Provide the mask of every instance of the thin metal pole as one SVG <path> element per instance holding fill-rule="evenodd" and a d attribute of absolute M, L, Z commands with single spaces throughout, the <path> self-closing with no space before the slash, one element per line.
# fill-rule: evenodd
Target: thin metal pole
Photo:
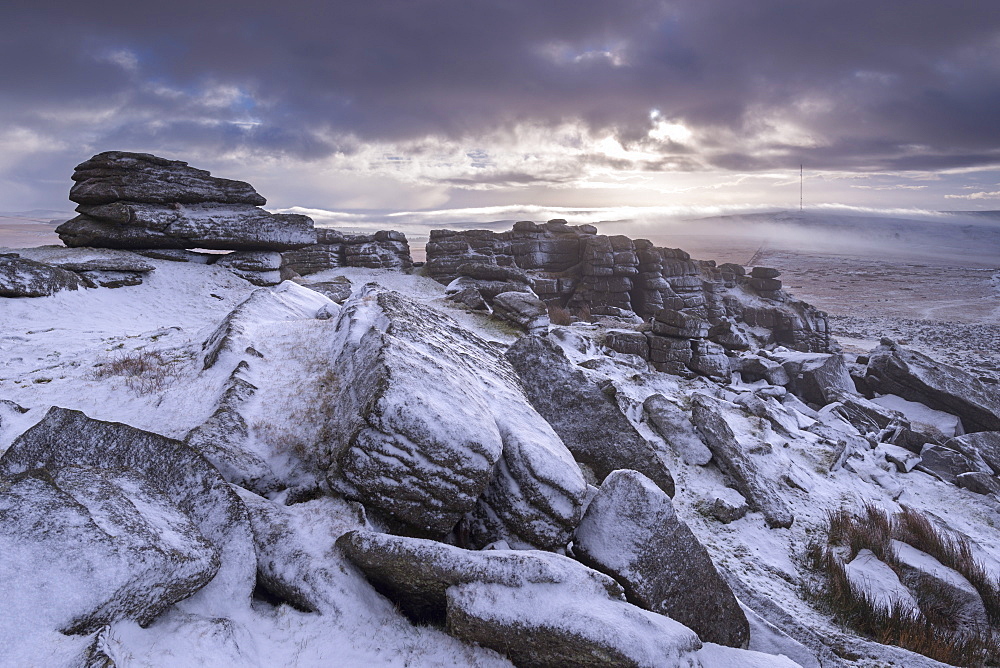
<path fill-rule="evenodd" d="M 800 162 L 800 212 L 803 211 L 803 166 Z"/>

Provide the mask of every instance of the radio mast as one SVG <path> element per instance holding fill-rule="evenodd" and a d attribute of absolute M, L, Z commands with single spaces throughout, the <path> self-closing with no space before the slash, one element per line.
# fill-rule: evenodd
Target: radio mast
<path fill-rule="evenodd" d="M 800 212 L 803 211 L 803 166 L 800 162 Z"/>

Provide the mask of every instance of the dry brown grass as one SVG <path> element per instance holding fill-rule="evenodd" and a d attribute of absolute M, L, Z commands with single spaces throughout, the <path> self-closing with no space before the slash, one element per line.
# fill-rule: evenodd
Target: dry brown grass
<path fill-rule="evenodd" d="M 112 378 L 121 378 L 127 388 L 139 394 L 148 394 L 162 391 L 176 380 L 183 362 L 181 357 L 168 355 L 160 351 L 137 350 L 119 353 L 108 361 L 98 364 L 90 376 L 97 381 Z"/>
<path fill-rule="evenodd" d="M 993 628 L 957 628 L 947 602 L 951 597 L 935 580 L 921 579 L 915 593 L 922 609 L 917 616 L 900 603 L 888 608 L 875 602 L 869 592 L 851 585 L 844 566 L 863 549 L 869 549 L 881 560 L 899 573 L 899 562 L 891 541 L 900 540 L 935 557 L 944 564 L 964 574 L 982 595 L 992 624 L 996 625 L 997 586 L 983 566 L 974 559 L 967 539 L 935 527 L 925 516 L 910 508 L 891 516 L 878 507 L 866 504 L 858 515 L 842 510 L 829 512 L 826 543 L 815 542 L 809 546 L 808 553 L 813 565 L 825 574 L 826 585 L 820 596 L 840 621 L 880 643 L 896 645 L 952 665 L 977 666 L 992 664 L 1000 660 L 1000 644 Z"/>

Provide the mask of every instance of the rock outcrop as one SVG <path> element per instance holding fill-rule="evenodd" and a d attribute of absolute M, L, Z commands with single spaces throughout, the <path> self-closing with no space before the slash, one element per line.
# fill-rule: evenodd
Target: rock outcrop
<path fill-rule="evenodd" d="M 986 385 L 973 376 L 961 370 L 935 361 L 925 355 L 902 347 L 884 338 L 882 344 L 871 353 L 865 375 L 865 381 L 870 390 L 882 394 L 894 394 L 908 400 L 923 403 L 931 408 L 947 412 L 959 417 L 966 432 L 1000 431 L 1000 393 L 996 388 Z"/>
<path fill-rule="evenodd" d="M 468 513 L 474 540 L 482 544 L 501 538 L 517 543 L 553 549 L 565 545 L 581 514 L 586 488 L 581 473 L 562 441 L 525 398 L 513 369 L 498 349 L 446 316 L 401 295 L 369 285 L 347 303 L 336 326 L 339 354 L 333 362 L 341 380 L 339 391 L 331 400 L 332 437 L 319 457 L 333 488 L 423 535 L 440 537 L 448 532 Z"/>
<path fill-rule="evenodd" d="M 531 403 L 556 431 L 577 460 L 591 468 L 599 481 L 603 481 L 613 470 L 629 468 L 642 472 L 671 497 L 675 491 L 672 476 L 651 445 L 634 428 L 618 407 L 582 370 L 575 368 L 558 346 L 544 337 L 528 336 L 520 339 L 507 351 L 506 356 L 516 371 Z"/>
<path fill-rule="evenodd" d="M 423 621 L 444 621 L 448 632 L 461 639 L 490 647 L 510 657 L 518 665 L 631 666 L 682 666 L 701 645 L 696 633 L 675 621 L 626 603 L 621 586 L 609 577 L 560 555 L 535 551 L 492 550 L 473 552 L 430 541 L 354 530 L 343 535 L 336 543 L 377 589 L 399 605 L 408 615 Z"/>
<path fill-rule="evenodd" d="M 726 272 L 711 262 L 694 261 L 682 250 L 656 247 L 648 240 L 599 235 L 593 225 L 571 226 L 561 219 L 539 225 L 529 221 L 517 222 L 509 232 L 433 230 L 427 248 L 428 275 L 445 284 L 454 282 L 456 295 L 469 273 L 461 268 L 476 265 L 526 273 L 537 296 L 547 303 L 577 311 L 584 308 L 596 316 L 617 316 L 634 313 L 646 320 L 661 312 L 664 316 L 655 337 L 672 337 L 678 344 L 650 341 L 649 359 L 664 370 L 679 371 L 695 360 L 694 371 L 722 378 L 729 372 L 723 361 L 723 349 L 734 350 L 775 343 L 804 351 L 829 352 L 832 345 L 825 314 L 786 295 L 775 278 L 747 277 L 728 266 Z M 692 351 L 691 339 L 705 338 L 719 349 L 701 344 L 702 351 Z M 667 322 L 668 315 L 679 313 L 682 323 Z M 767 282 L 767 291 L 755 286 L 761 281 Z M 494 282 L 512 281 L 498 277 Z"/>
<path fill-rule="evenodd" d="M 729 587 L 717 571 L 708 553 L 684 522 L 677 517 L 669 497 L 642 474 L 632 470 L 618 470 L 607 477 L 591 503 L 574 536 L 574 554 L 584 563 L 615 578 L 624 588 L 629 601 L 636 605 L 672 618 L 694 630 L 703 641 L 745 648 L 749 642 L 750 630 L 746 617 Z"/>
<path fill-rule="evenodd" d="M 346 234 L 330 228 L 316 228 L 316 243 L 282 253 L 282 268 L 303 276 L 338 267 L 355 267 L 408 270 L 414 265 L 405 234 L 397 231 L 379 231 L 372 234 Z"/>
<path fill-rule="evenodd" d="M 189 167 L 186 162 L 169 160 L 146 154 L 112 151 L 99 154 L 76 167 L 70 199 L 78 204 L 78 216 L 58 227 L 56 231 L 66 245 L 132 249 L 173 249 L 196 248 L 253 251 L 281 251 L 314 244 L 316 240 L 312 220 L 305 216 L 290 214 L 272 214 L 258 207 L 267 202 L 249 184 L 210 176 L 209 172 Z"/>

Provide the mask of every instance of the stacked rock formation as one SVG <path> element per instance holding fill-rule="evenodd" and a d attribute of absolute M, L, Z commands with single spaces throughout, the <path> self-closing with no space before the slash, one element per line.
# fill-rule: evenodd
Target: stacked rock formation
<path fill-rule="evenodd" d="M 380 269 L 395 269 L 406 270 L 412 267 L 413 263 L 406 237 L 403 233 L 396 231 L 379 231 L 373 234 L 346 234 L 336 230 L 319 228 L 316 232 L 316 244 L 283 253 L 282 268 L 304 276 L 328 269 L 347 266 Z"/>
<path fill-rule="evenodd" d="M 58 227 L 57 232 L 66 245 L 130 249 L 174 249 L 197 248 L 246 251 L 282 251 L 313 244 L 316 240 L 312 220 L 305 216 L 290 214 L 272 214 L 258 207 L 267 202 L 248 183 L 215 177 L 182 161 L 169 160 L 148 154 L 111 151 L 99 154 L 77 166 L 72 177 L 75 183 L 70 192 L 70 199 L 78 204 L 78 216 Z"/>
<path fill-rule="evenodd" d="M 427 248 L 428 275 L 445 284 L 471 274 L 468 265 L 500 266 L 523 270 L 530 278 L 530 286 L 543 302 L 575 310 L 585 307 L 594 315 L 630 316 L 634 314 L 646 320 L 655 319 L 653 330 L 644 344 L 636 335 L 620 338 L 628 352 L 640 354 L 654 362 L 674 368 L 678 365 L 720 377 L 729 372 L 723 361 L 726 351 L 744 350 L 755 345 L 777 344 L 808 352 L 830 352 L 834 346 L 824 313 L 782 292 L 775 269 L 756 267 L 747 276 L 743 266 L 694 260 L 683 250 L 657 247 L 647 240 L 597 234 L 595 226 L 571 226 L 561 219 L 539 225 L 529 221 L 520 221 L 508 232 L 433 230 Z M 698 323 L 697 332 L 688 332 L 682 323 Z M 469 304 L 470 296 L 465 293 L 461 301 Z"/>

